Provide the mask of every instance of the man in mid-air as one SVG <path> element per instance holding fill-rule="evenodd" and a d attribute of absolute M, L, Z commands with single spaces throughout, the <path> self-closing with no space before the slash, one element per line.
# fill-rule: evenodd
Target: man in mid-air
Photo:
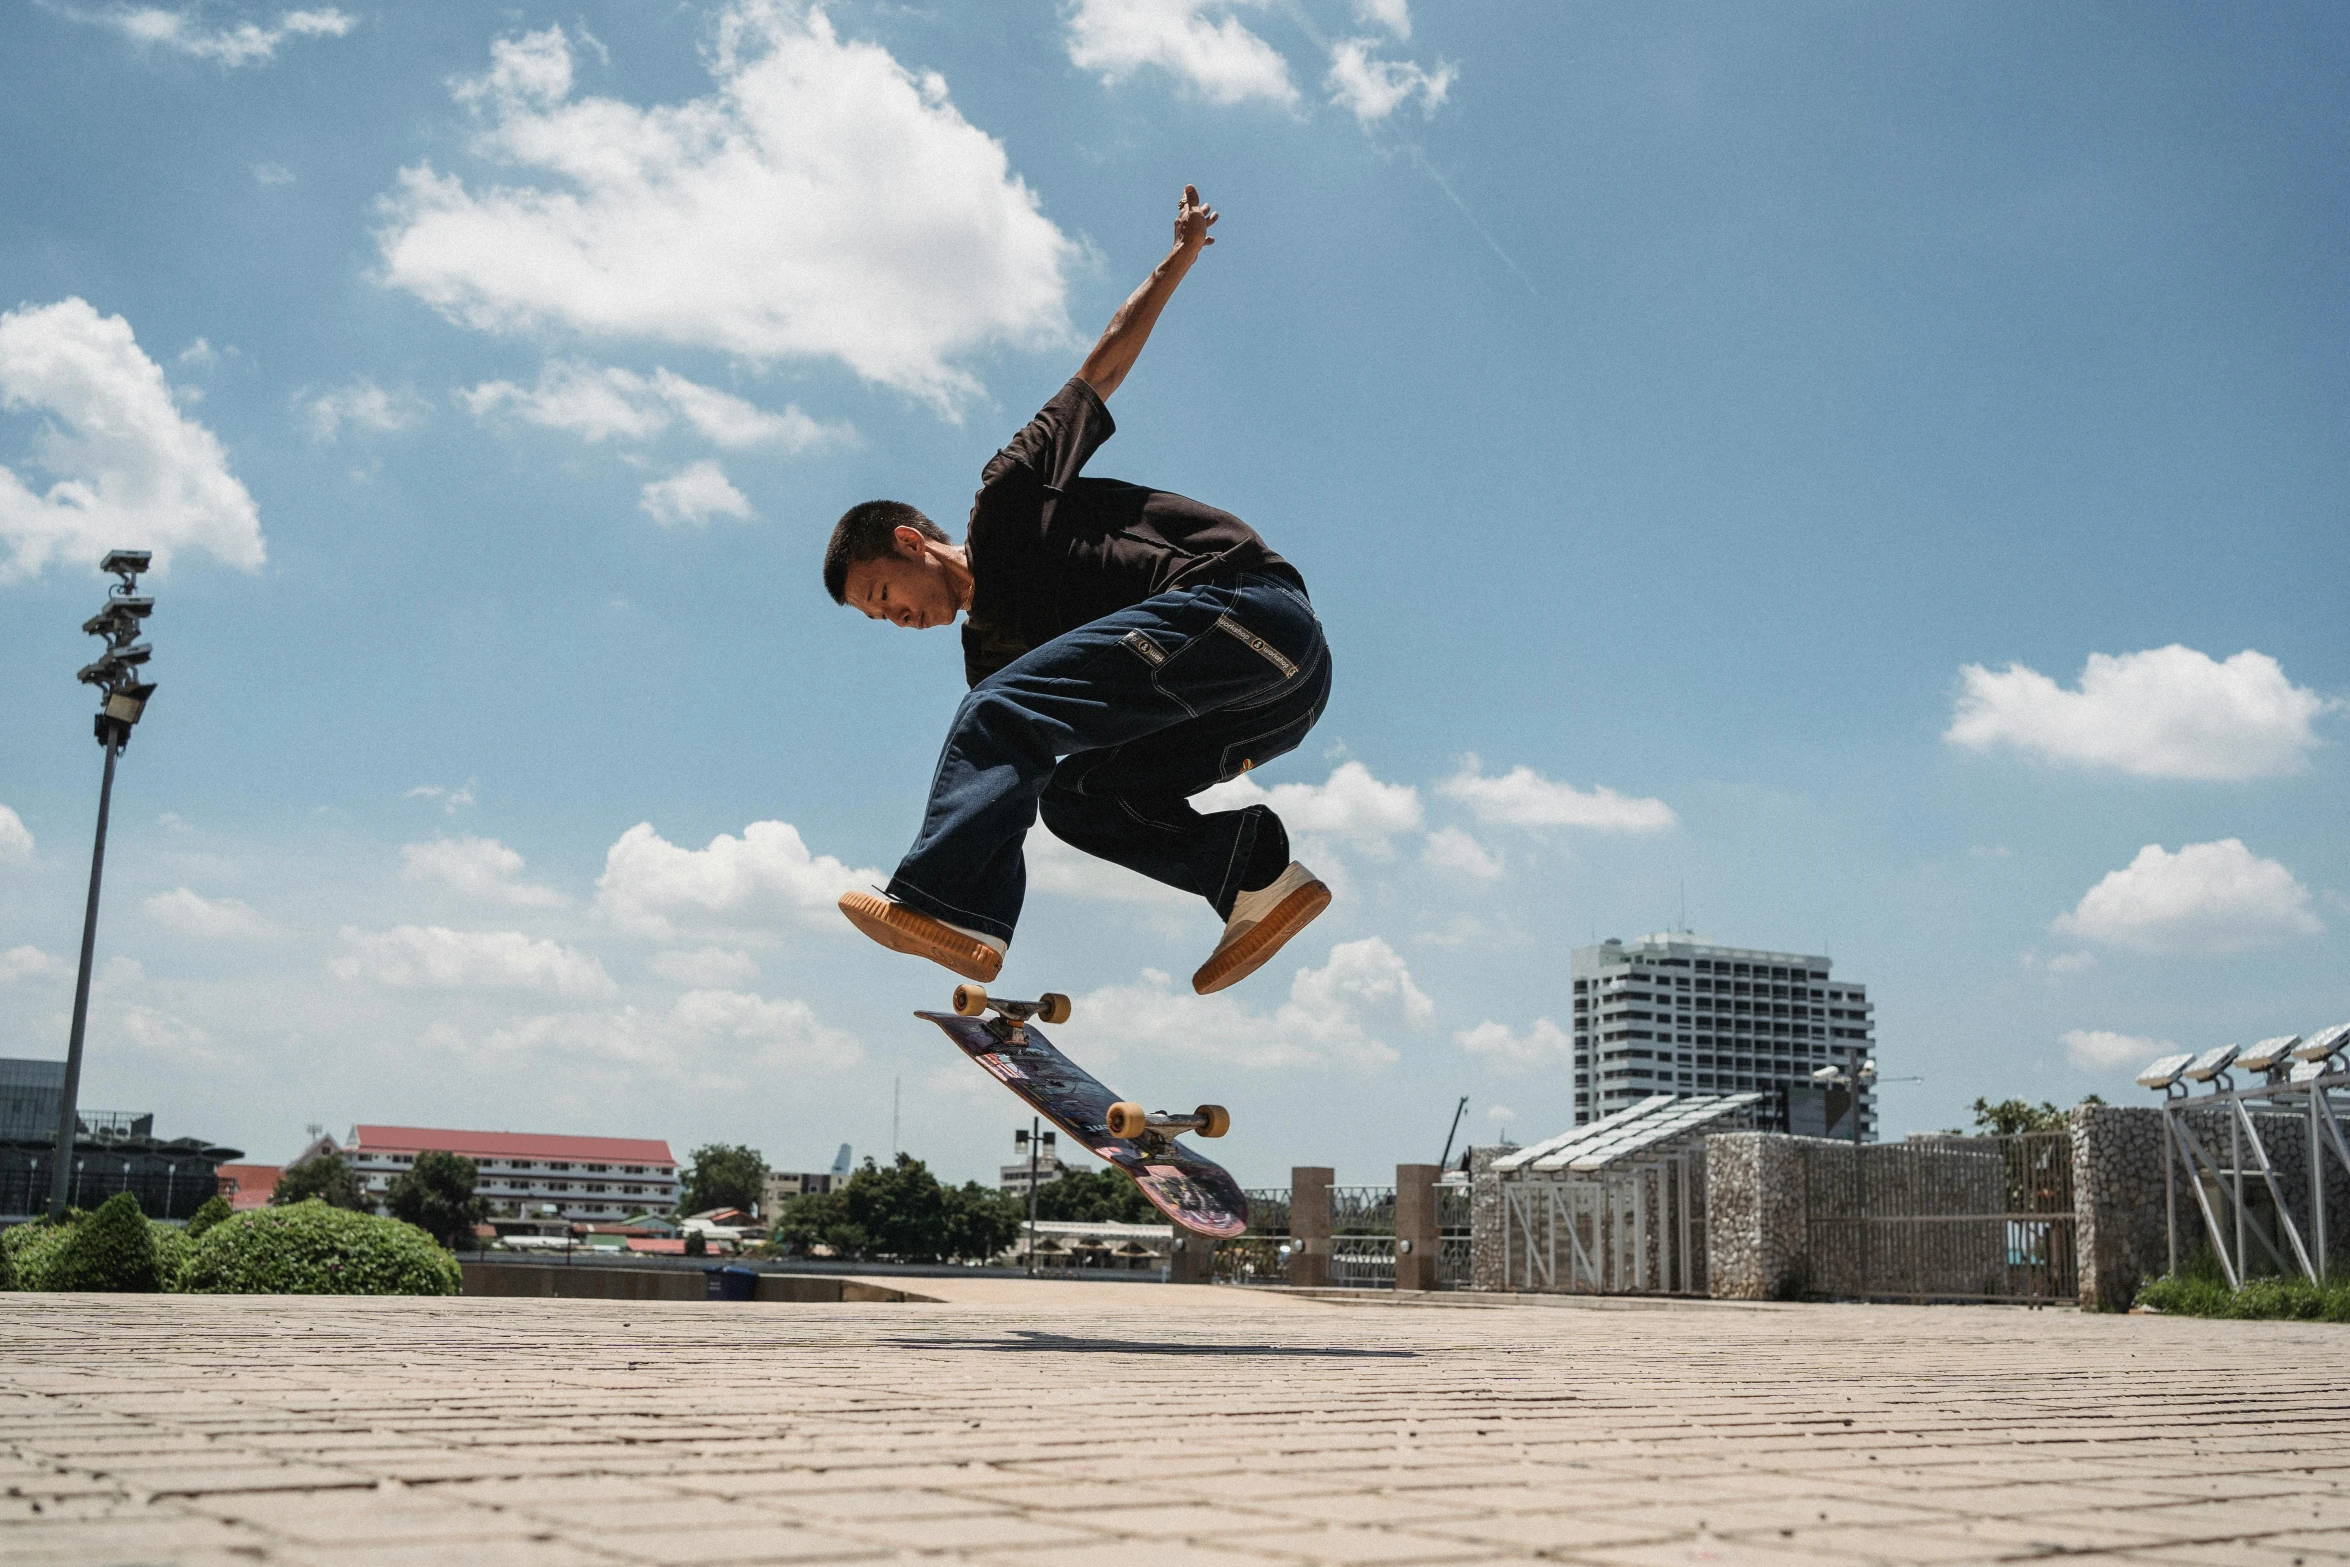
<path fill-rule="evenodd" d="M 1219 991 L 1252 973 L 1329 904 L 1330 889 L 1290 856 L 1285 827 L 1267 806 L 1200 814 L 1188 797 L 1294 749 L 1323 712 L 1330 688 L 1330 657 L 1299 573 L 1238 517 L 1170 492 L 1081 473 L 1115 428 L 1105 403 L 1125 379 L 1174 291 L 1207 246 L 1218 215 L 1185 186 L 1170 252 L 1115 315 L 1077 373 L 984 469 L 962 546 L 912 505 L 874 500 L 850 508 L 835 526 L 822 568 L 830 596 L 878 620 L 920 630 L 966 618 L 961 634 L 968 684 L 937 766 L 921 831 L 884 891 L 845 893 L 841 911 L 872 939 L 984 982 L 997 977 L 1024 899 L 1023 839 L 1038 815 L 1068 844 L 1209 900 L 1224 924 L 1222 938 L 1193 977 L 1198 993 Z"/>

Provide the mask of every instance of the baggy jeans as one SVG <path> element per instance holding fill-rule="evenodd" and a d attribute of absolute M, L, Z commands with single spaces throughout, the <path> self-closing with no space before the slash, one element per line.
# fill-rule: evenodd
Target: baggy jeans
<path fill-rule="evenodd" d="M 934 917 L 1009 941 L 1026 892 L 1023 840 L 1039 814 L 1058 837 L 1086 852 L 1206 899 L 1227 920 L 1269 809 L 1262 805 L 1202 814 L 1188 798 L 1295 748 L 1325 709 L 1332 671 L 1323 632 L 1305 594 L 1282 577 L 1236 573 L 1164 593 L 1073 630 L 1029 652 L 972 688 L 960 705 L 940 756 L 920 833 L 886 889 L 888 895 Z"/>

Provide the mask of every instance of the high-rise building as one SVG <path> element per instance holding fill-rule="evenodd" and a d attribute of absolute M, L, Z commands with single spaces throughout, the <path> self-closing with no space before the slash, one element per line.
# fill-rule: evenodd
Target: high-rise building
<path fill-rule="evenodd" d="M 1843 1089 L 1823 1090 L 1812 1077 L 1821 1066 L 1849 1067 L 1874 1052 L 1872 1010 L 1863 985 L 1832 978 L 1829 957 L 1719 946 L 1679 932 L 1576 948 L 1571 957 L 1574 1121 L 1579 1125 L 1652 1095 L 1761 1091 L 1768 1095 L 1755 1117 L 1759 1129 L 1851 1136 L 1850 1102 Z M 1861 1137 L 1874 1138 L 1877 1118 L 1873 1087 L 1861 1089 L 1858 1111 Z"/>

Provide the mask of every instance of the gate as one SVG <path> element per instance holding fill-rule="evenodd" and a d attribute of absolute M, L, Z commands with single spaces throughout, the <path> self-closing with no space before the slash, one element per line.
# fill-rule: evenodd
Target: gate
<path fill-rule="evenodd" d="M 1808 1295 L 1918 1302 L 2073 1303 L 2078 1295 L 2071 1137 L 2063 1131 L 2008 1136 L 1919 1139 L 1897 1144 L 1836 1146 L 1807 1141 L 1800 1148 L 1807 1216 Z"/>
<path fill-rule="evenodd" d="M 1290 1234 L 1290 1190 L 1286 1188 L 1243 1190 L 1249 1207 L 1249 1227 L 1241 1236 L 1216 1243 L 1213 1274 L 1218 1282 L 1246 1285 L 1278 1285 L 1286 1283 L 1286 1264 Z"/>

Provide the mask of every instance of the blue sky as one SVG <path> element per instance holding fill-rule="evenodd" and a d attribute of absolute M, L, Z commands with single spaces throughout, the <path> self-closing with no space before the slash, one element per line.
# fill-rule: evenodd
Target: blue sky
<path fill-rule="evenodd" d="M 2338 1021 L 2350 884 L 2345 735 L 2347 26 L 2323 8 L 1781 6 L 1759 14 L 1375 1 L 1044 0 L 1007 6 L 8 7 L 0 222 L 0 1053 L 62 1054 L 98 761 L 76 684 L 103 548 L 158 546 L 155 701 L 120 780 L 84 1099 L 282 1158 L 312 1122 L 386 1121 L 752 1142 L 785 1167 L 886 1148 L 900 1081 L 904 1145 L 958 1178 L 1008 1158 L 1014 1105 L 911 1016 L 952 982 L 849 931 L 830 899 L 903 852 L 960 679 L 954 639 L 874 627 L 822 596 L 817 557 L 844 505 L 891 494 L 957 528 L 981 463 L 1059 382 L 1164 245 L 1176 193 L 1193 180 L 1225 217 L 1115 407 L 1099 471 L 1191 493 L 1249 518 L 1305 573 L 1335 647 L 1337 691 L 1308 746 L 1258 775 L 1341 898 L 1274 966 L 1210 1001 L 1181 984 L 1215 939 L 1210 913 L 1045 843 L 1002 988 L 1077 994 L 1061 1043 L 1137 1098 L 1232 1106 L 1231 1163 L 1252 1184 L 1316 1162 L 1361 1181 L 1436 1152 L 1457 1095 L 1478 1141 L 1566 1125 L 1566 949 L 1686 922 L 1712 941 L 1827 952 L 1879 1005 L 1891 1133 L 1957 1124 L 1975 1095 L 2123 1099 L 2147 1055 Z"/>

